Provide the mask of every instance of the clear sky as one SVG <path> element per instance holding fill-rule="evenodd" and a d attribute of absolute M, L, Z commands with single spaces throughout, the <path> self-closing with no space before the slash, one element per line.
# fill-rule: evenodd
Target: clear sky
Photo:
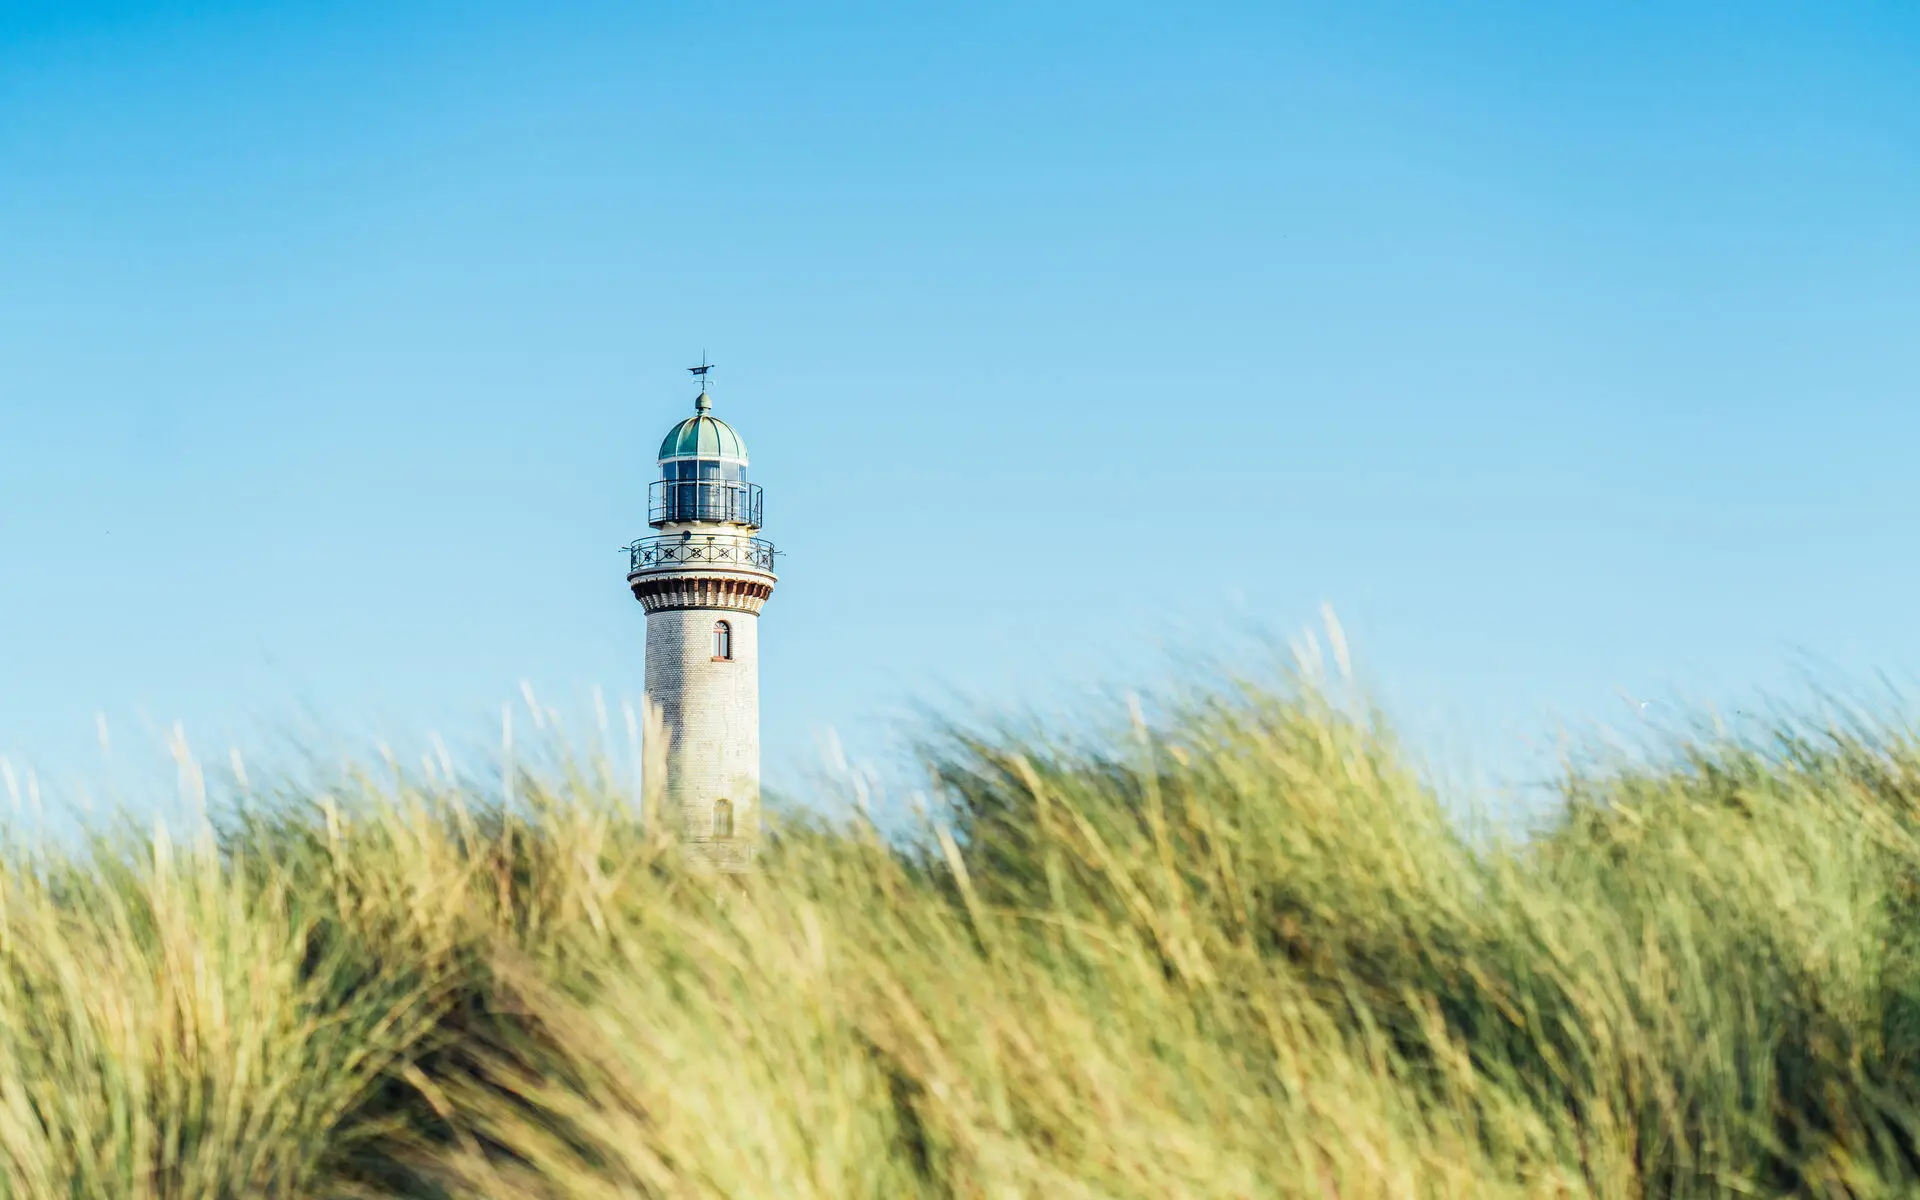
<path fill-rule="evenodd" d="M 1169 647 L 1227 648 L 1341 615 L 1364 675 L 1433 755 L 1510 772 L 1561 722 L 1624 721 L 1630 695 L 1725 699 L 1787 686 L 1804 664 L 1903 677 L 1920 657 L 1920 471 L 1920 8 L 1910 3 L 1332 4 L 106 3 L 0 0 L 0 753 L 61 778 L 88 770 L 101 711 L 126 743 L 179 719 L 204 752 L 263 740 L 310 708 L 328 728 L 487 734 L 520 683 L 576 712 L 593 684 L 633 696 L 642 678 L 643 617 L 621 579 L 663 429 L 691 409 L 685 366 L 713 357 L 716 408 L 749 442 L 783 573 L 764 620 L 763 712 L 770 776 L 780 780 L 831 726 L 862 754 L 891 743 L 913 703 L 1042 704 L 1097 684 L 1154 681 Z"/>

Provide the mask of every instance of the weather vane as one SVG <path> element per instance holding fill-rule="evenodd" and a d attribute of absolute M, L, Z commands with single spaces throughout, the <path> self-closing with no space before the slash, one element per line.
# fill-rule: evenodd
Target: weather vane
<path fill-rule="evenodd" d="M 703 350 L 701 358 L 701 364 L 688 369 L 704 390 L 707 374 L 713 369 L 714 365 L 708 361 Z"/>

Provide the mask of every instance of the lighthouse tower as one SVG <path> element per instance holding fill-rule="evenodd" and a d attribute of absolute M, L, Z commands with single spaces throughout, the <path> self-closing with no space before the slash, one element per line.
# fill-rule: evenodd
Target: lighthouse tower
<path fill-rule="evenodd" d="M 628 585 L 646 611 L 645 692 L 662 713 L 666 760 L 665 818 L 674 821 L 695 858 L 723 871 L 747 870 L 753 862 L 759 833 L 760 765 L 758 686 L 758 615 L 776 582 L 773 544 L 754 535 L 762 524 L 762 489 L 747 480 L 748 457 L 743 441 L 728 424 L 711 415 L 711 401 L 704 389 L 694 401 L 695 413 L 670 429 L 659 450 L 660 476 L 649 488 L 649 523 L 658 533 L 631 544 Z M 707 366 L 692 369 L 703 384 Z"/>

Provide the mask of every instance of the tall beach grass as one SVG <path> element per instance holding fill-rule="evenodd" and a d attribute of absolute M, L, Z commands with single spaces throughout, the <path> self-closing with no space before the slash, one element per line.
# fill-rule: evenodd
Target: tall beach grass
<path fill-rule="evenodd" d="M 886 836 L 832 795 L 788 807 L 755 875 L 722 879 L 684 869 L 666 824 L 640 820 L 626 775 L 596 750 L 553 753 L 503 779 L 375 764 L 316 784 L 258 789 L 185 829 L 103 826 L 78 848 L 13 839 L 0 859 L 0 1195 L 24 1197 L 1304 1197 L 1904 1196 L 1920 1193 L 1920 748 L 1899 729 L 1783 723 L 1760 741 L 1701 733 L 1656 767 L 1619 762 L 1569 772 L 1557 818 L 1527 840 L 1465 835 L 1372 711 L 1323 687 L 1285 680 L 1168 696 L 1153 720 L 1118 708 L 1106 738 L 1026 729 L 939 732 L 925 753 L 936 799 L 922 826 Z"/>

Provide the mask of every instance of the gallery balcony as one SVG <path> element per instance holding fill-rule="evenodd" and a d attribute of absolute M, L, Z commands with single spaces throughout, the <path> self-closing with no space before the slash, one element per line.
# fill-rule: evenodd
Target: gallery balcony
<path fill-rule="evenodd" d="M 670 535 L 640 539 L 630 545 L 630 575 L 656 571 L 674 571 L 705 568 L 744 570 L 772 573 L 777 552 L 771 541 L 757 538 Z"/>

